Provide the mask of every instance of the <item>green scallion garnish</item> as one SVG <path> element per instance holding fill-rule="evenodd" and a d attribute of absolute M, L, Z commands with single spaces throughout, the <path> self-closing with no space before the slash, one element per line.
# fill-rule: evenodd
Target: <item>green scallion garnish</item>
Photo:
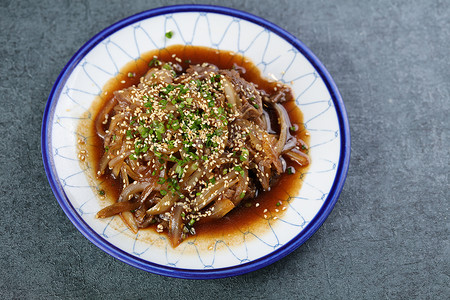
<path fill-rule="evenodd" d="M 169 39 L 171 39 L 173 36 L 173 31 L 169 31 L 165 33 L 165 37 Z"/>

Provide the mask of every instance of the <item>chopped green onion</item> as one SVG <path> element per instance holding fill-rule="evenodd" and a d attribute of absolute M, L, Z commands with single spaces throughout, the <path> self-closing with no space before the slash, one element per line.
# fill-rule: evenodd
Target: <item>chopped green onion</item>
<path fill-rule="evenodd" d="M 162 69 L 163 68 L 167 70 L 173 70 L 173 67 L 170 65 L 166 63 L 167 64 L 163 65 Z"/>
<path fill-rule="evenodd" d="M 150 129 L 145 127 L 141 125 L 138 127 L 138 131 L 143 138 L 146 138 L 149 134 Z"/>
<path fill-rule="evenodd" d="M 181 178 L 183 174 L 183 168 L 179 165 L 177 165 L 175 171 L 175 173 L 177 173 L 179 178 Z"/>
<path fill-rule="evenodd" d="M 150 68 L 153 64 L 154 65 L 157 66 L 158 64 L 159 66 L 160 62 L 157 58 L 158 57 L 154 57 L 149 63 Z"/>
<path fill-rule="evenodd" d="M 245 161 L 248 160 L 249 155 L 249 151 L 248 150 L 244 148 L 244 150 L 243 148 L 241 152 L 240 159 L 241 161 Z"/>
<path fill-rule="evenodd" d="M 167 194 L 167 191 L 165 190 L 161 190 L 160 193 L 163 197 L 164 196 Z"/>
<path fill-rule="evenodd" d="M 127 138 L 131 138 L 130 139 L 132 138 L 132 134 L 131 130 L 127 130 L 126 133 Z"/>
<path fill-rule="evenodd" d="M 179 126 L 181 126 L 179 121 L 177 120 L 175 120 L 172 125 L 172 129 L 177 130 L 181 127 Z"/>
<path fill-rule="evenodd" d="M 173 36 L 173 31 L 169 31 L 165 33 L 165 37 L 169 39 L 171 39 Z"/>

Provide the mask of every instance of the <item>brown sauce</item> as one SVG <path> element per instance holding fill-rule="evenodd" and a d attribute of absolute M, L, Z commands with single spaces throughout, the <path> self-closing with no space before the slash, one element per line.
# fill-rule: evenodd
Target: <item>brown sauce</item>
<path fill-rule="evenodd" d="M 95 171 L 104 152 L 103 141 L 95 132 L 94 122 L 103 105 L 113 97 L 113 92 L 139 83 L 139 78 L 149 70 L 149 63 L 156 55 L 159 61 L 179 63 L 185 69 L 191 64 L 200 64 L 206 62 L 216 65 L 221 69 L 237 68 L 245 79 L 258 85 L 259 88 L 272 95 L 277 87 L 277 83 L 262 77 L 259 69 L 248 59 L 233 52 L 220 50 L 197 46 L 174 45 L 166 48 L 145 53 L 140 58 L 125 65 L 117 76 L 109 81 L 103 88 L 101 95 L 93 104 L 89 112 L 90 116 L 88 123 L 81 123 L 78 130 L 82 135 L 88 137 L 83 143 L 88 154 L 86 160 L 92 171 L 91 178 L 95 178 Z M 302 181 L 298 179 L 306 172 L 307 167 L 300 167 L 294 163 L 287 160 L 287 166 L 295 167 L 295 175 L 284 173 L 279 176 L 277 184 L 267 192 L 260 192 L 256 199 L 249 201 L 244 201 L 223 218 L 212 222 L 196 224 L 196 236 L 190 238 L 233 235 L 234 233 L 243 232 L 250 229 L 255 229 L 262 221 L 279 219 L 288 207 L 289 195 L 294 195 L 298 193 Z M 122 190 L 121 181 L 108 174 L 96 179 L 101 194 L 105 193 L 107 202 L 102 206 L 115 202 Z M 288 113 L 292 124 L 297 124 L 298 130 L 293 135 L 304 141 L 308 144 L 309 138 L 303 124 L 303 116 L 294 101 L 288 101 L 282 104 Z M 182 60 L 176 61 L 173 55 Z M 134 77 L 129 77 L 129 73 L 133 73 Z M 155 230 L 151 227 L 143 230 Z"/>

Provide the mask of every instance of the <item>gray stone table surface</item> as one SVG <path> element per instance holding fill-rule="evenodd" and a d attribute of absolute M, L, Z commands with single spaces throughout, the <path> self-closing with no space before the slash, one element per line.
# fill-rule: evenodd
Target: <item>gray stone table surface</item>
<path fill-rule="evenodd" d="M 141 11 L 182 1 L 16 1 L 0 0 L 0 127 L 3 138 L 0 148 L 1 171 L 0 176 L 0 298 L 95 298 L 254 299 L 448 299 L 450 292 L 449 195 L 450 17 L 450 1 L 440 1 L 196 1 L 184 2 L 223 5 L 246 11 L 271 21 L 300 38 L 322 61 L 333 77 L 344 99 L 350 122 L 352 142 L 351 162 L 346 184 L 334 210 L 321 228 L 301 247 L 283 259 L 267 267 L 242 276 L 215 280 L 197 281 L 168 278 L 148 273 L 122 263 L 100 250 L 76 230 L 57 203 L 46 178 L 41 158 L 40 135 L 42 116 L 48 95 L 59 73 L 70 58 L 89 38 L 116 21 Z"/>

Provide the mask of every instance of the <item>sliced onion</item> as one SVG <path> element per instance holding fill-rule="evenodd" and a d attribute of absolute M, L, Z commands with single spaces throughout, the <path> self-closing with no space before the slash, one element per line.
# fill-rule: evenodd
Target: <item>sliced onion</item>
<path fill-rule="evenodd" d="M 141 179 L 141 177 L 127 165 L 125 163 L 124 166 L 121 168 L 125 169 L 127 175 L 133 179 L 133 180 L 137 181 Z"/>
<path fill-rule="evenodd" d="M 98 173 L 99 171 L 100 175 L 103 175 L 105 171 L 107 166 L 108 166 L 108 161 L 109 163 L 110 159 L 107 152 L 105 152 L 100 160 L 99 164 Z"/>
<path fill-rule="evenodd" d="M 120 215 L 122 219 L 131 231 L 136 234 L 138 231 L 138 227 L 135 219 L 133 214 L 131 212 L 127 211 L 125 212 L 120 213 Z"/>
<path fill-rule="evenodd" d="M 289 151 L 295 147 L 297 146 L 297 139 L 295 137 L 291 137 L 286 143 L 283 148 L 282 150 L 282 154 L 283 154 Z"/>
<path fill-rule="evenodd" d="M 128 156 L 132 154 L 131 150 L 130 150 L 123 153 L 118 153 L 120 154 L 110 160 L 108 164 L 110 166 L 108 167 L 114 168 L 117 164 L 121 164 Z"/>
<path fill-rule="evenodd" d="M 113 168 L 111 172 L 115 178 L 117 178 L 119 174 L 122 167 L 123 162 L 119 164 L 116 164 L 114 168 Z"/>
<path fill-rule="evenodd" d="M 121 169 L 120 168 L 121 178 L 123 178 L 123 183 L 125 186 L 129 186 L 129 178 L 127 173 L 126 164 L 123 163 Z"/>
<path fill-rule="evenodd" d="M 134 183 L 129 185 L 123 190 L 118 199 L 118 202 L 128 201 L 131 195 L 142 192 L 145 188 L 151 184 L 152 183 L 146 182 L 136 182 Z"/>
<path fill-rule="evenodd" d="M 289 133 L 288 131 L 290 126 L 289 116 L 284 108 L 281 104 L 275 103 L 274 107 L 277 112 L 280 124 L 280 132 L 279 139 L 274 148 L 276 154 L 279 156 L 281 153 L 285 144 L 286 144 L 287 137 Z"/>
<path fill-rule="evenodd" d="M 147 209 L 147 214 L 152 215 L 156 215 L 167 212 L 173 205 L 177 200 L 179 198 L 171 193 L 173 192 L 168 192 L 158 203 L 148 210 Z"/>
<path fill-rule="evenodd" d="M 196 161 L 188 163 L 188 167 L 187 167 L 185 172 L 184 174 L 185 178 L 189 178 L 198 168 L 200 164 L 199 161 Z"/>
<path fill-rule="evenodd" d="M 110 113 L 110 112 L 117 102 L 115 97 L 112 98 L 112 99 L 108 101 L 98 115 L 96 120 L 95 121 L 95 125 L 96 131 L 101 138 L 104 139 L 106 135 L 106 133 L 103 129 L 103 123 L 105 119 L 105 116 Z"/>
<path fill-rule="evenodd" d="M 143 203 L 145 201 L 155 188 L 156 183 L 156 179 L 153 177 L 151 177 L 148 183 L 149 183 L 144 189 L 140 196 L 139 201 L 141 203 Z"/>
<path fill-rule="evenodd" d="M 286 156 L 297 163 L 301 166 L 305 166 L 309 165 L 310 161 L 308 155 L 296 149 L 293 149 L 285 153 Z"/>
<path fill-rule="evenodd" d="M 237 95 L 232 83 L 225 77 L 222 78 L 223 81 L 223 85 L 225 96 L 227 100 L 232 106 L 233 111 L 236 112 L 241 106 L 241 101 L 239 97 Z"/>
<path fill-rule="evenodd" d="M 202 175 L 202 171 L 199 169 L 198 169 L 185 181 L 183 181 L 184 185 L 184 189 L 188 190 L 188 191 L 193 189 L 193 188 L 198 181 Z"/>
<path fill-rule="evenodd" d="M 142 221 L 138 222 L 138 228 L 145 228 L 149 226 L 154 223 L 154 216 L 147 215 L 144 213 Z"/>
<path fill-rule="evenodd" d="M 258 178 L 262 186 L 263 190 L 267 191 L 270 187 L 270 181 L 269 181 L 271 173 L 270 166 L 270 165 L 267 161 L 263 160 L 262 159 L 259 163 L 257 168 L 256 169 L 258 174 Z"/>
<path fill-rule="evenodd" d="M 182 239 L 182 231 L 184 224 L 183 226 L 182 218 L 183 206 L 180 205 L 176 205 L 173 210 L 170 217 L 169 222 L 169 240 L 171 244 L 174 248 L 178 246 L 181 243 Z"/>
<path fill-rule="evenodd" d="M 235 207 L 235 204 L 231 201 L 227 199 L 221 199 L 220 201 L 216 201 L 210 208 L 211 213 L 212 214 L 205 218 L 206 219 L 219 219 L 226 215 L 229 212 Z"/>
<path fill-rule="evenodd" d="M 96 215 L 97 218 L 107 218 L 126 211 L 131 211 L 137 209 L 140 203 L 127 201 L 125 202 L 118 202 L 106 207 L 99 211 Z"/>
<path fill-rule="evenodd" d="M 270 141 L 270 136 L 261 131 L 257 126 L 253 126 L 249 133 L 250 141 L 255 149 L 262 149 L 267 158 L 269 159 L 276 169 L 278 173 L 282 173 L 282 168 L 281 163 L 278 158 L 278 156 Z"/>
<path fill-rule="evenodd" d="M 201 194 L 191 201 L 191 205 L 195 208 L 193 209 L 197 211 L 203 208 L 210 203 L 219 196 L 222 192 L 236 184 L 239 180 L 237 171 L 232 171 L 221 178 L 214 184 L 208 188 Z M 226 181 L 229 184 L 225 184 Z"/>

